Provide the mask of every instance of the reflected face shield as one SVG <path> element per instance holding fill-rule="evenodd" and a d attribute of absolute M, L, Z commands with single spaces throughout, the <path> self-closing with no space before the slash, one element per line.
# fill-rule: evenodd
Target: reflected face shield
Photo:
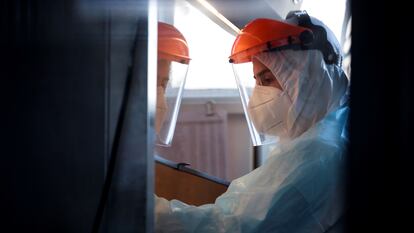
<path fill-rule="evenodd" d="M 180 106 L 188 68 L 188 64 L 183 64 L 178 62 L 161 59 L 158 60 L 157 79 L 157 96 L 155 120 L 155 130 L 157 135 L 156 144 L 162 146 L 170 146 L 171 144 L 174 133 Z"/>

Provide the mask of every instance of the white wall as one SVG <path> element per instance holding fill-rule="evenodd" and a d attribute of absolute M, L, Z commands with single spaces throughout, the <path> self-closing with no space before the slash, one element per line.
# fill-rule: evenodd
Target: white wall
<path fill-rule="evenodd" d="M 234 97 L 212 98 L 201 97 L 201 98 L 184 98 L 182 104 L 180 111 L 197 111 L 197 109 L 201 108 L 205 109 L 205 104 L 210 101 L 216 102 L 214 105 L 217 112 L 223 110 L 227 112 L 228 116 L 228 132 L 227 136 L 228 150 L 226 168 L 226 180 L 232 180 L 246 174 L 252 170 L 253 164 L 253 148 L 242 107 L 239 96 Z M 209 146 L 215 146 L 214 144 Z"/>
<path fill-rule="evenodd" d="M 243 113 L 237 113 L 233 114 L 228 114 L 228 135 L 229 151 L 228 162 L 227 179 L 230 180 L 237 178 L 251 171 L 253 167 L 253 148 L 250 136 L 248 130 L 245 117 Z"/>
<path fill-rule="evenodd" d="M 196 153 L 190 152 L 195 156 L 201 156 L 206 155 L 212 158 L 202 158 L 201 160 L 209 164 L 217 164 L 217 161 L 213 162 L 208 161 L 208 159 L 220 159 L 225 166 L 225 175 L 211 174 L 230 181 L 243 175 L 251 171 L 253 166 L 253 148 L 239 97 L 215 98 L 201 97 L 193 98 L 184 98 L 181 105 L 178 118 L 178 122 L 185 117 L 191 116 L 203 118 L 203 114 L 206 110 L 206 103 L 210 102 L 214 102 L 213 107 L 213 111 L 220 112 L 221 117 L 224 112 L 227 117 L 227 122 L 222 126 L 226 128 L 223 143 L 226 143 L 225 148 L 226 153 L 217 156 L 210 154 L 214 151 L 223 151 L 221 150 L 212 150 L 218 147 L 223 148 L 223 145 L 216 145 L 222 141 L 206 139 L 202 142 L 194 142 L 198 144 L 203 144 L 203 146 L 195 145 Z M 191 158 L 185 156 L 183 150 L 194 150 L 194 148 L 178 148 L 173 145 L 180 144 L 177 140 L 181 140 L 187 137 L 181 134 L 191 131 L 179 131 L 180 124 L 177 124 L 176 133 L 175 133 L 171 148 L 162 148 L 158 150 L 160 155 L 164 154 L 167 159 L 176 160 L 173 162 L 186 162 L 190 163 L 192 168 L 198 169 L 204 172 L 217 170 L 215 169 L 209 169 L 204 163 L 198 167 L 196 161 Z M 202 143 L 211 143 L 211 145 L 205 145 Z M 181 158 L 177 153 L 183 154 Z M 194 135 L 186 135 L 191 138 Z M 200 121 L 200 124 L 204 124 L 205 122 Z M 207 135 L 212 132 L 205 132 Z M 198 127 L 198 130 L 204 127 Z M 177 135 L 178 131 L 181 135 Z"/>

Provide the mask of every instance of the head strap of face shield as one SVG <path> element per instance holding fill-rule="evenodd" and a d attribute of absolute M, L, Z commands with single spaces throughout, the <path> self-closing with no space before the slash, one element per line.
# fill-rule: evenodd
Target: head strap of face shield
<path fill-rule="evenodd" d="M 329 42 L 327 37 L 327 33 L 324 27 L 317 25 L 313 24 L 310 17 L 306 11 L 290 11 L 286 17 L 286 21 L 287 20 L 295 19 L 298 26 L 304 27 L 309 29 L 313 32 L 305 31 L 300 35 L 301 42 L 302 40 L 301 47 L 302 50 L 310 50 L 312 49 L 321 51 L 323 55 L 326 64 L 332 64 L 341 65 L 340 56 L 339 54 L 335 52 L 333 45 Z"/>

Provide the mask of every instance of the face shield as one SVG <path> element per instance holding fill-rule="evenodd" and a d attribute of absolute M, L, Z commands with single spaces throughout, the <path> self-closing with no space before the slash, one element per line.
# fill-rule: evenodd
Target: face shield
<path fill-rule="evenodd" d="M 188 45 L 183 35 L 172 25 L 162 22 L 158 22 L 158 53 L 157 76 L 157 96 L 155 120 L 156 144 L 162 146 L 170 146 L 172 141 L 181 102 L 182 95 L 187 75 L 188 65 L 190 61 Z"/>
<path fill-rule="evenodd" d="M 277 81 L 271 71 L 259 62 L 252 59 L 254 55 L 274 49 L 286 49 L 294 46 L 298 46 L 309 39 L 309 32 L 307 29 L 295 26 L 278 21 L 267 19 L 256 19 L 247 25 L 235 40 L 230 58 L 241 99 L 250 134 L 254 146 L 278 142 L 283 134 L 284 123 L 281 119 L 283 118 L 289 103 L 281 86 Z M 276 28 L 279 30 L 267 30 L 270 28 Z"/>
<path fill-rule="evenodd" d="M 157 88 L 157 99 L 155 121 L 155 128 L 157 136 L 156 144 L 162 146 L 170 146 L 172 141 L 180 106 L 188 68 L 188 64 L 162 59 L 158 61 Z"/>
<path fill-rule="evenodd" d="M 232 64 L 235 77 L 245 115 L 252 141 L 254 146 L 257 146 L 277 142 L 285 134 L 286 124 L 284 120 L 291 103 L 290 99 L 283 90 L 278 82 L 270 70 L 257 60 L 253 59 L 253 62 L 249 62 L 240 64 Z"/>
<path fill-rule="evenodd" d="M 276 142 L 276 137 L 274 136 L 268 135 L 261 131 L 253 124 L 252 117 L 249 110 L 249 104 L 251 96 L 252 96 L 253 90 L 256 84 L 256 80 L 254 79 L 253 68 L 253 64 L 250 62 L 246 63 L 238 64 L 232 64 L 232 66 L 236 81 L 240 96 L 248 127 L 253 144 L 255 146 Z"/>

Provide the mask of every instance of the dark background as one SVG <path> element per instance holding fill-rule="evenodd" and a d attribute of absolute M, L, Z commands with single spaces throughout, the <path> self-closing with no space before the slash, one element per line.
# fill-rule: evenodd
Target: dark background
<path fill-rule="evenodd" d="M 147 123 L 146 74 L 147 28 L 146 1 L 97 1 L 13 0 L 0 2 L 0 93 L 1 119 L 0 133 L 1 207 L 1 232 L 91 232 L 95 219 L 110 158 L 114 154 L 118 155 L 109 197 L 104 201 L 105 209 L 100 226 L 110 232 L 144 232 L 146 228 L 146 170 L 147 138 Z M 116 132 L 121 113 L 121 105 L 125 101 L 124 124 L 116 137 Z M 125 102 L 126 81 L 129 74 L 135 87 L 129 91 L 129 99 Z M 119 140 L 115 153 L 111 150 L 117 136 Z"/>
<path fill-rule="evenodd" d="M 401 2 L 383 1 L 352 1 L 352 66 L 350 143 L 348 187 L 348 203 L 349 211 L 347 216 L 348 232 L 402 232 L 411 231 L 413 219 L 413 160 L 413 138 L 414 127 L 413 120 L 414 80 L 412 59 L 413 53 L 413 48 L 409 34 L 412 28 L 412 15 Z"/>

